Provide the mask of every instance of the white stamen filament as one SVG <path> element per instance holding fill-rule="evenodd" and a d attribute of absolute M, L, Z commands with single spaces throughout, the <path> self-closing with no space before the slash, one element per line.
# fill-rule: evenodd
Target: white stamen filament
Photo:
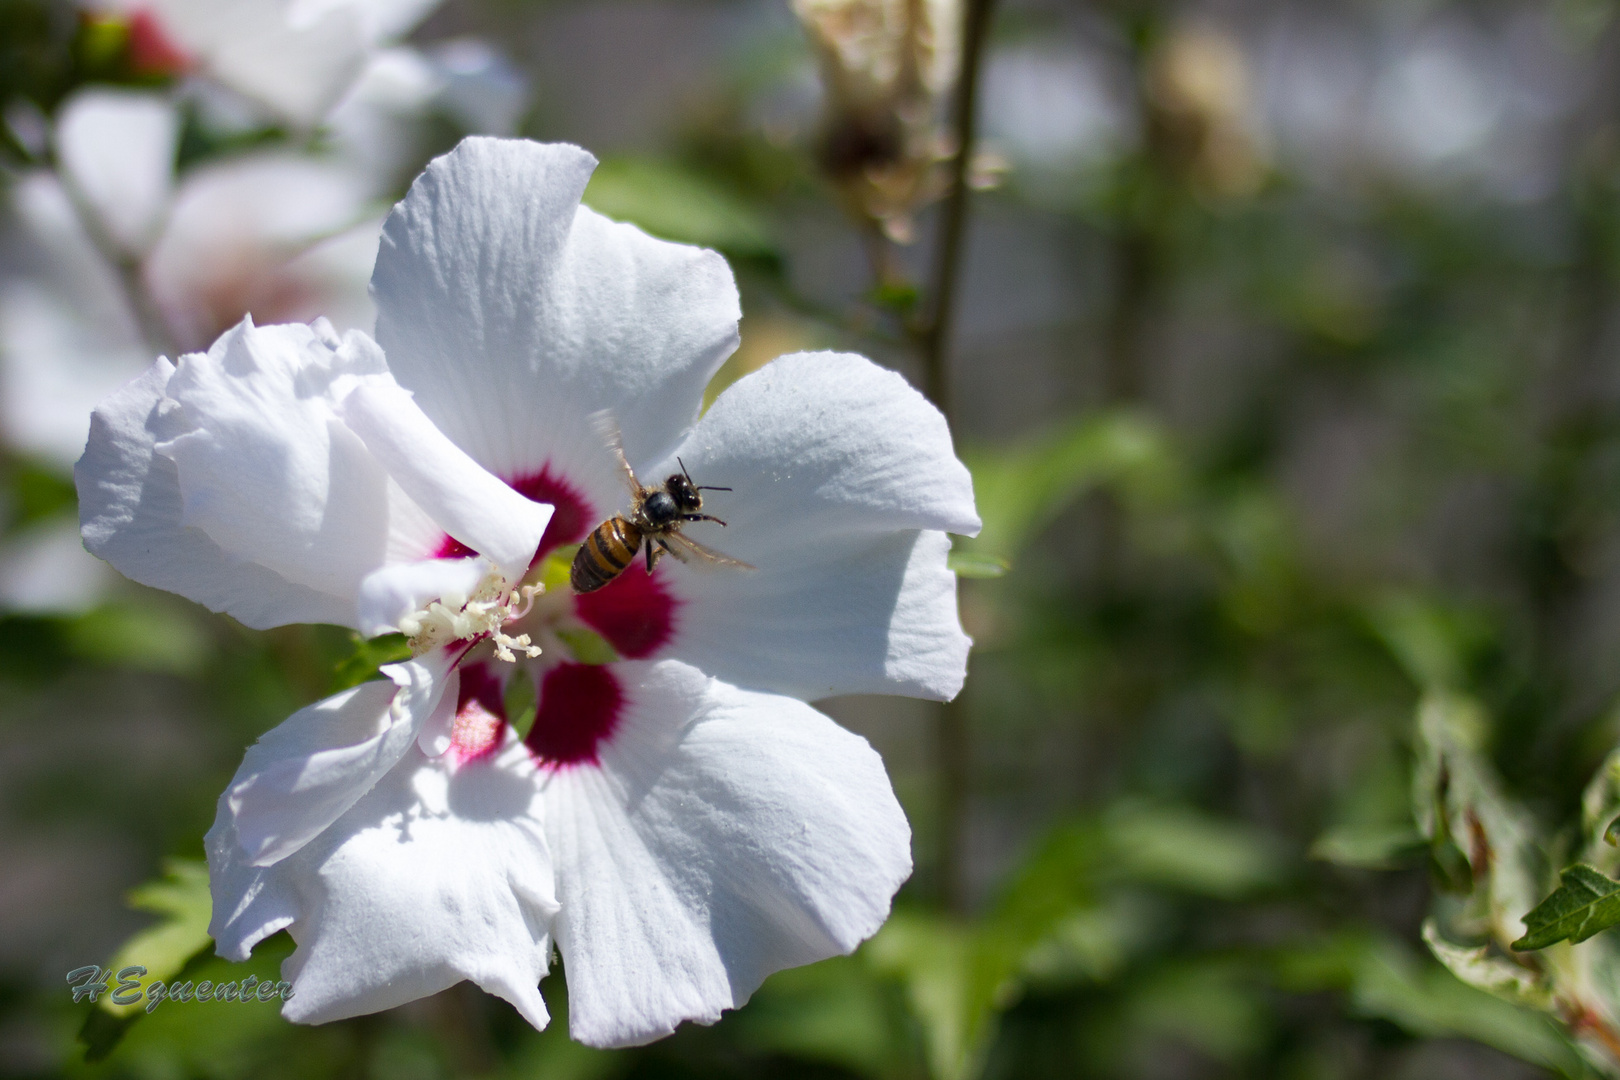
<path fill-rule="evenodd" d="M 532 643 L 528 634 L 513 636 L 502 631 L 505 625 L 524 616 L 529 610 L 536 595 L 545 590 L 541 584 L 523 585 L 520 590 L 508 590 L 505 579 L 492 572 L 480 585 L 477 591 L 463 603 L 455 604 L 459 597 L 448 597 L 435 601 L 399 620 L 398 628 L 407 636 L 413 655 L 420 655 L 449 642 L 489 636 L 495 647 L 495 658 L 514 663 L 519 650 L 532 659 L 543 651 Z"/>

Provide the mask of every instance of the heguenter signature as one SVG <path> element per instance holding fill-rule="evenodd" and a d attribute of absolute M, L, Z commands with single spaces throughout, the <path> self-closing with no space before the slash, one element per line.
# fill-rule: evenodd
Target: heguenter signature
<path fill-rule="evenodd" d="M 203 980 L 197 982 L 155 979 L 143 986 L 141 979 L 148 974 L 148 969 L 140 965 L 125 966 L 116 972 L 90 964 L 68 972 L 65 979 L 72 985 L 73 1000 L 96 1002 L 102 993 L 108 993 L 112 1005 L 129 1006 L 145 1000 L 145 1011 L 149 1013 L 164 1001 L 189 1002 L 252 1002 L 287 1001 L 294 995 L 292 985 L 285 981 L 262 980 L 251 974 L 240 980 L 219 981 Z M 108 986 L 116 978 L 116 985 Z"/>

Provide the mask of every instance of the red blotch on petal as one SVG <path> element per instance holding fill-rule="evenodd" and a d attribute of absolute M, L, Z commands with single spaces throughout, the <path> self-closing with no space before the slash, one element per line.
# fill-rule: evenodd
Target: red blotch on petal
<path fill-rule="evenodd" d="M 552 474 L 548 465 L 536 473 L 520 476 L 507 482 L 519 493 L 534 501 L 553 504 L 554 512 L 537 549 L 536 560 L 541 558 L 560 545 L 580 542 L 597 523 L 588 502 L 572 484 Z"/>
<path fill-rule="evenodd" d="M 134 73 L 140 75 L 172 75 L 185 71 L 193 65 L 192 58 L 171 39 L 154 13 L 143 7 L 132 14 L 129 24 L 128 53 L 130 65 Z"/>
<path fill-rule="evenodd" d="M 646 573 L 643 554 L 616 579 L 600 589 L 577 596 L 575 601 L 578 617 L 609 642 L 623 658 L 642 659 L 652 655 L 673 637 L 677 602 L 660 575 Z"/>
<path fill-rule="evenodd" d="M 557 767 L 598 763 L 598 747 L 617 729 L 626 700 L 617 678 L 608 666 L 565 663 L 546 671 L 541 683 L 535 721 L 524 742 L 544 766 Z"/>
<path fill-rule="evenodd" d="M 460 689 L 456 714 L 452 730 L 452 750 L 462 763 L 483 756 L 499 747 L 506 723 L 506 715 L 502 685 L 485 664 L 477 663 L 460 667 Z"/>
<path fill-rule="evenodd" d="M 538 561 L 558 546 L 583 540 L 590 528 L 596 524 L 589 504 L 573 485 L 552 474 L 549 465 L 536 472 L 505 480 L 509 486 L 531 500 L 553 505 L 554 512 L 537 548 L 533 561 Z M 464 558 L 478 553 L 447 534 L 434 552 L 434 558 Z"/>

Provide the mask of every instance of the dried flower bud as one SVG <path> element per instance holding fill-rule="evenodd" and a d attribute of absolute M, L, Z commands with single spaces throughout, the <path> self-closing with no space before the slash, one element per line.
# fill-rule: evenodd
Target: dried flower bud
<path fill-rule="evenodd" d="M 1248 68 L 1241 46 L 1228 33 L 1207 25 L 1186 24 L 1173 28 L 1150 58 L 1146 79 L 1152 137 L 1195 186 L 1211 194 L 1228 197 L 1252 194 L 1263 180 L 1265 163 L 1252 125 Z"/>
<path fill-rule="evenodd" d="M 943 193 L 947 181 L 941 166 L 956 150 L 944 125 L 944 105 L 960 71 L 960 5 L 958 0 L 795 0 L 795 8 L 817 49 L 827 99 L 818 153 L 821 168 L 838 187 L 852 213 L 874 224 L 899 243 L 910 240 L 912 212 Z"/>

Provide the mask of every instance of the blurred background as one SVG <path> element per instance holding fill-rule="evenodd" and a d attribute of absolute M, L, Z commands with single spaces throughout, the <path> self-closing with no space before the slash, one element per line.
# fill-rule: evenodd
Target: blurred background
<path fill-rule="evenodd" d="M 1620 1075 L 1620 984 L 1605 940 L 1516 960 L 1494 914 L 1523 915 L 1575 855 L 1613 867 L 1596 836 L 1615 811 L 1605 761 L 1620 731 L 1620 12 L 1610 0 L 1368 0 L 1330 5 L 1266 0 L 799 0 L 455 0 L 0 3 L 0 1076 L 787 1077 L 1497 1078 Z M 544 984 L 557 1023 L 537 1035 L 508 1006 L 465 985 L 392 1012 L 310 1029 L 283 1023 L 271 1007 L 169 1006 L 135 1020 L 72 1004 L 63 974 L 110 958 L 137 932 L 194 925 L 201 837 L 246 745 L 293 710 L 369 672 L 365 649 L 335 627 L 257 632 L 123 580 L 79 549 L 71 474 L 94 402 L 164 353 L 202 348 L 242 316 L 369 327 L 368 276 L 382 216 L 423 164 L 471 131 L 577 142 L 604 159 L 585 200 L 610 216 L 726 254 L 743 290 L 742 344 L 713 389 L 787 351 L 843 347 L 900 370 L 948 409 L 987 527 L 958 551 L 963 620 L 976 642 L 966 691 L 952 707 L 881 697 L 819 703 L 879 748 L 914 827 L 917 870 L 887 927 L 855 956 L 776 975 L 745 1009 L 640 1050 L 597 1052 L 567 1042 L 562 979 Z M 283 933 L 239 966 L 175 945 L 174 970 L 268 974 L 291 947 Z M 1505 896 L 1501 866 L 1532 882 L 1524 897 Z"/>

